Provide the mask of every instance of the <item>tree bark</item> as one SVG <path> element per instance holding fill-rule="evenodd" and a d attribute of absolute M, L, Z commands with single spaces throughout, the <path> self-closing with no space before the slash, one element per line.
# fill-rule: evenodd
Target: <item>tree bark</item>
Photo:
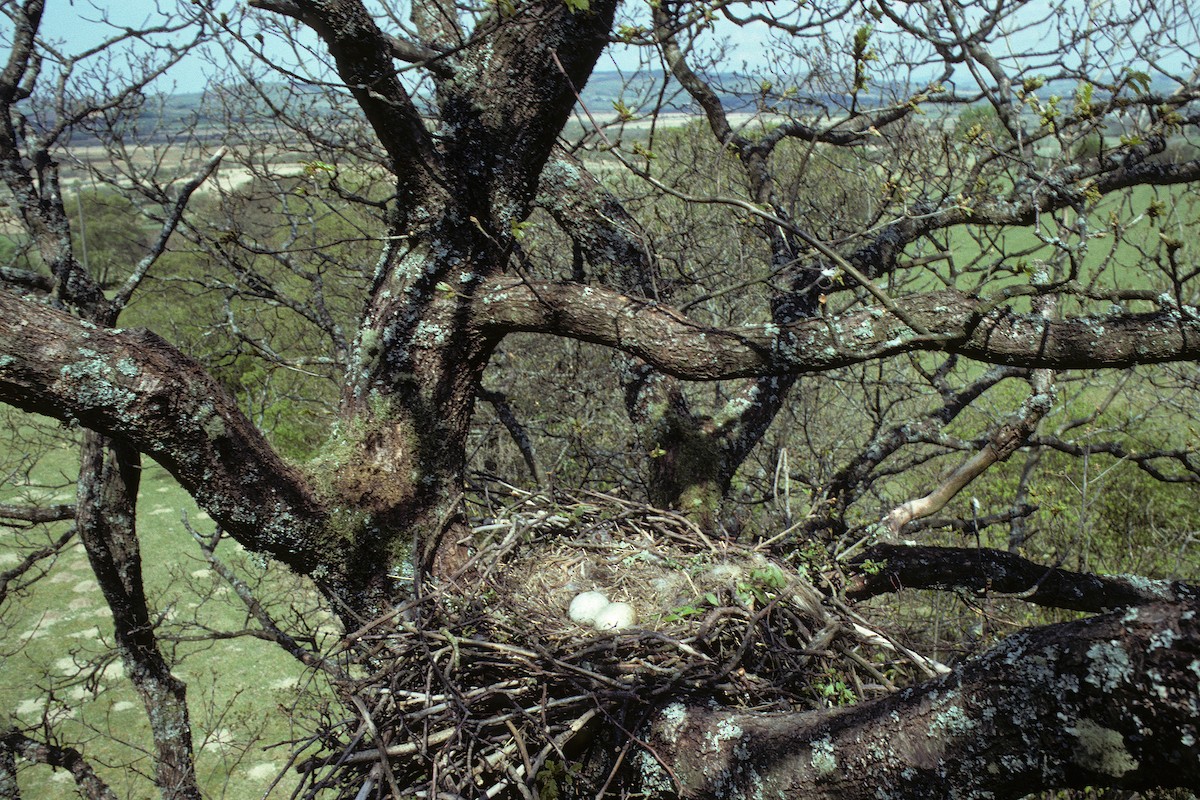
<path fill-rule="evenodd" d="M 159 648 L 143 586 L 140 550 L 135 528 L 136 500 L 141 468 L 139 455 L 127 446 L 106 441 L 101 435 L 89 431 L 84 438 L 80 472 L 76 524 L 96 579 L 112 613 L 117 648 L 126 671 L 145 708 L 155 746 L 155 781 L 164 800 L 199 800 L 185 684 L 174 676 Z"/>
<path fill-rule="evenodd" d="M 845 595 L 855 602 L 907 589 L 961 590 L 980 595 L 1011 596 L 1039 605 L 1093 613 L 1163 601 L 1175 602 L 1200 600 L 1200 589 L 1182 581 L 1152 580 L 1135 576 L 1080 573 L 1035 563 L 1013 553 L 995 549 L 915 546 L 878 543 L 850 562 L 855 571 L 845 588 Z"/>
<path fill-rule="evenodd" d="M 759 714 L 677 704 L 660 711 L 646 735 L 647 751 L 640 760 L 649 790 L 676 790 L 685 798 L 805 797 L 857 800 L 957 797 L 1018 798 L 1037 791 L 1090 786 L 1132 789 L 1200 785 L 1200 733 L 1196 710 L 1200 697 L 1200 604 L 1156 604 L 1084 620 L 1026 631 L 1009 637 L 980 658 L 962 664 L 943 677 L 878 700 L 839 710 L 798 714 Z"/>
<path fill-rule="evenodd" d="M 3 797 L 19 800 L 20 796 L 15 778 L 15 766 L 12 756 L 17 755 L 30 762 L 45 764 L 66 770 L 72 775 L 82 796 L 90 800 L 117 800 L 117 796 L 97 774 L 92 766 L 78 750 L 36 740 L 18 731 L 13 730 L 0 733 L 0 791 Z"/>
<path fill-rule="evenodd" d="M 168 470 L 227 531 L 250 549 L 266 552 L 300 572 L 310 575 L 318 565 L 327 564 L 336 583 L 336 545 L 322 536 L 326 512 L 300 473 L 281 459 L 251 422 L 239 411 L 235 399 L 192 360 L 161 339 L 145 331 L 119 331 L 97 327 L 41 303 L 0 293 L 0 392 L 0 399 L 20 408 L 104 432 L 153 457 Z"/>
<path fill-rule="evenodd" d="M 718 328 L 699 324 L 656 304 L 596 287 L 565 283 L 495 280 L 481 292 L 475 310 L 479 328 L 500 334 L 515 331 L 553 333 L 634 353 L 668 374 L 689 380 L 718 380 L 759 375 L 820 372 L 906 352 L 943 350 L 993 364 L 1050 369 L 1123 368 L 1143 364 L 1190 360 L 1200 357 L 1200 311 L 1191 306 L 1176 307 L 1168 297 L 1160 298 L 1161 311 L 1047 319 L 1038 314 L 1018 314 L 953 289 L 900 298 L 895 302 L 908 321 L 879 306 L 820 319 L 805 319 L 786 325 L 767 324 L 737 328 Z M 916 333 L 909 323 L 919 326 L 925 333 Z"/>

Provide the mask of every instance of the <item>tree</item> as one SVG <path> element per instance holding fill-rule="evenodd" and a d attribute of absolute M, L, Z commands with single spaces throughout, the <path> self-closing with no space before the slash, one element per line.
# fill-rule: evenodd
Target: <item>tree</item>
<path fill-rule="evenodd" d="M 226 155 L 218 150 L 177 191 L 142 173 L 132 181 L 159 219 L 147 256 L 125 270 L 115 293 L 84 267 L 58 174 L 72 131 L 94 130 L 119 155 L 122 119 L 138 118 L 148 81 L 185 51 L 176 45 L 114 95 L 72 96 L 60 80 L 48 106 L 37 102 L 48 62 L 69 78 L 75 64 L 43 40 L 41 0 L 6 4 L 11 52 L 0 83 L 2 175 L 31 254 L 27 267 L 6 269 L 0 301 L 0 400 L 86 429 L 74 523 L 114 614 L 117 644 L 155 725 L 157 782 L 165 796 L 196 796 L 184 690 L 160 652 L 139 575 L 134 513 L 141 456 L 162 464 L 231 539 L 312 579 L 376 684 L 371 712 L 345 670 L 345 703 L 364 721 L 326 775 L 312 784 L 354 794 L 409 791 L 391 761 L 465 734 L 409 742 L 411 717 L 381 717 L 382 697 L 411 689 L 470 718 L 474 686 L 448 681 L 442 701 L 371 647 L 372 628 L 475 653 L 468 626 L 446 622 L 499 563 L 481 563 L 468 514 L 468 447 L 478 397 L 504 408 L 504 396 L 484 389 L 484 374 L 508 338 L 520 333 L 589 342 L 618 352 L 627 411 L 645 449 L 650 501 L 681 510 L 700 539 L 720 535 L 734 479 L 777 416 L 834 390 L 805 376 L 843 375 L 867 410 L 865 431 L 808 473 L 811 512 L 787 528 L 742 533 L 778 561 L 756 569 L 747 604 L 755 631 L 786 587 L 815 626 L 798 653 L 811 659 L 841 630 L 906 655 L 931 680 L 848 709 L 769 716 L 705 705 L 729 671 L 715 673 L 709 697 L 671 682 L 639 684 L 657 705 L 630 730 L 619 718 L 597 738 L 621 753 L 593 781 L 573 775 L 572 792 L 630 788 L 695 796 L 772 791 L 830 796 L 1018 796 L 1045 788 L 1197 786 L 1195 590 L 1190 586 L 1086 575 L 984 548 L 910 548 L 895 543 L 948 507 L 967 485 L 1018 451 L 1113 455 L 1163 479 L 1194 482 L 1200 473 L 1186 446 L 1134 447 L 1124 435 L 1082 446 L 1068 436 L 1088 415 L 1041 432 L 1071 371 L 1194 363 L 1200 348 L 1186 195 L 1170 191 L 1200 179 L 1200 160 L 1160 156 L 1196 131 L 1193 23 L 1186 8 L 1078 6 L 1044 16 L 1022 5 L 804 4 L 784 14 L 775 4 L 666 2 L 622 9 L 615 0 L 501 2 L 479 8 L 440 2 L 369 8 L 357 0 L 252 0 L 262 16 L 229 16 L 196 4 L 178 18 L 201 42 L 216 27 L 299 83 L 303 69 L 266 47 L 265 35 L 279 35 L 299 54 L 324 58 L 326 96 L 248 82 L 241 88 L 309 153 L 308 178 L 328 173 L 327 193 L 362 209 L 346 222 L 378 245 L 372 271 L 340 266 L 349 232 L 306 249 L 295 235 L 267 241 L 241 216 L 216 228 L 183 216 L 191 195 Z M 340 386 L 329 441 L 304 465 L 285 457 L 208 364 L 154 332 L 114 325 L 173 237 L 195 243 L 227 274 L 224 299 L 234 340 L 276 363 L 301 356 Z M 1019 633 L 951 671 L 875 633 L 847 603 L 907 586 L 1004 593 L 1053 607 L 1114 614 Z M 658 164 L 670 143 L 599 126 L 574 143 L 562 136 L 601 55 L 618 41 L 648 50 L 701 113 L 713 140 L 696 148 L 716 165 L 702 182 Z M 716 208 L 702 223 L 745 238 L 745 273 L 699 260 L 648 224 L 649 212 L 593 172 L 602 148 L 666 216 Z M 426 776 L 428 790 L 530 792 L 580 729 L 569 726 L 532 758 L 510 717 L 489 709 L 513 734 L 494 753 L 521 751 L 525 763 L 506 772 L 501 754 L 479 768 L 490 782 L 472 789 L 473 773 Z M 777 58 L 758 76 L 724 73 L 705 43 L 719 18 L 728 27 L 766 30 Z M 970 532 L 1009 522 L 1017 552 L 1030 489 L 1024 477 L 1000 513 L 944 521 Z M 14 731 L 2 752 L 51 763 L 78 763 L 78 754 Z M 551 218 L 576 254 L 568 280 L 529 228 Z M 498 642 L 509 663 L 548 677 L 566 662 L 543 649 Z M 247 598 L 265 633 L 307 663 L 334 673 L 342 668 L 301 646 Z M 271 320 L 297 318 L 320 357 L 273 346 Z M 955 461 L 926 491 L 894 481 L 900 468 Z M 312 222 L 320 206 L 290 184 L 285 219 Z M 685 382 L 725 381 L 709 414 Z M 238 304 L 248 299 L 281 311 L 246 326 Z M 985 394 L 1011 409 L 998 420 L 975 417 Z M 884 395 L 889 373 L 924 388 Z M 616 124 L 632 123 L 637 111 L 618 97 Z M 118 34 L 146 43 L 173 26 Z M 783 570 L 815 546 L 810 570 Z M 647 640 L 617 634 L 616 651 Z M 599 687 L 613 680 L 576 664 Z M 416 581 L 396 580 L 409 563 Z"/>

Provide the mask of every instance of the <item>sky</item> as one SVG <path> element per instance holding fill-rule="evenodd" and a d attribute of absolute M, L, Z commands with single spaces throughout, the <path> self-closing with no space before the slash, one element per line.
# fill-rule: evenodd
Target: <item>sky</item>
<path fill-rule="evenodd" d="M 156 18 L 156 7 L 174 8 L 174 0 L 127 0 L 107 2 L 103 0 L 47 0 L 47 10 L 43 21 L 42 32 L 44 36 L 65 42 L 69 51 L 75 52 L 93 45 L 112 30 L 97 21 L 106 15 L 113 24 L 139 27 Z M 192 59 L 172 72 L 168 81 L 155 87 L 161 91 L 184 93 L 202 91 L 207 81 L 207 66 L 199 59 Z M 731 27 L 727 34 L 738 48 L 735 58 L 738 62 L 744 59 L 752 61 L 762 56 L 763 48 L 752 35 Z M 629 52 L 623 53 L 617 48 L 610 48 L 597 66 L 597 70 L 632 69 L 637 67 L 637 55 Z M 237 4 L 235 0 L 221 0 L 217 8 L 225 7 L 230 13 Z"/>
<path fill-rule="evenodd" d="M 174 0 L 123 0 L 111 2 L 100 0 L 47 0 L 40 33 L 44 38 L 64 44 L 67 54 L 75 54 L 93 46 L 114 34 L 114 28 L 99 21 L 106 17 L 113 25 L 140 28 L 155 24 L 162 19 L 156 8 L 174 8 Z M 166 92 L 189 92 L 203 90 L 206 80 L 204 65 L 199 59 L 190 59 L 170 73 L 169 78 L 155 83 L 154 88 Z M 176 36 L 173 40 L 181 42 L 188 37 Z"/>
<path fill-rule="evenodd" d="M 68 51 L 76 51 L 93 45 L 112 30 L 96 21 L 107 14 L 111 22 L 121 25 L 140 26 L 157 18 L 157 7 L 173 8 L 176 0 L 47 0 L 47 9 L 43 23 L 42 35 L 66 42 Z M 728 63 L 739 66 L 743 60 L 755 65 L 769 66 L 767 49 L 753 30 L 744 30 L 728 25 L 718 29 L 720 35 L 727 38 L 735 49 Z M 201 58 L 191 58 L 170 73 L 167 79 L 156 84 L 153 88 L 166 93 L 201 91 L 205 86 L 210 68 Z M 636 56 L 623 54 L 616 48 L 610 48 L 597 66 L 598 70 L 636 68 Z M 1042 18 L 1051 6 L 1050 0 L 1033 0 L 1021 11 Z M 218 7 L 232 13 L 242 0 L 218 0 Z M 1128 9 L 1130 0 L 1111 0 L 1115 9 Z M 1030 47 L 1029 31 L 1019 37 L 1021 47 Z M 1091 0 L 1096 5 L 1104 0 Z"/>

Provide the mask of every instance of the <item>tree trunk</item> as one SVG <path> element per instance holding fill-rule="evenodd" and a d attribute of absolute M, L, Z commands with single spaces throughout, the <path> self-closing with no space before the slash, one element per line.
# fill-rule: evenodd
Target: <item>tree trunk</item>
<path fill-rule="evenodd" d="M 155 781 L 164 800 L 200 800 L 193 760 L 192 736 L 187 705 L 185 684 L 175 678 L 159 648 L 143 587 L 139 545 L 135 530 L 136 500 L 141 467 L 138 452 L 89 431 L 84 436 L 77 504 L 77 527 L 93 571 L 112 613 L 117 648 L 128 675 L 145 707 L 155 746 Z"/>
<path fill-rule="evenodd" d="M 978 659 L 964 663 L 946 675 L 879 700 L 829 712 L 766 714 L 729 711 L 707 706 L 672 705 L 660 712 L 647 735 L 648 755 L 640 760 L 648 791 L 677 789 L 684 798 L 804 797 L 855 800 L 955 797 L 1018 798 L 1037 791 L 1090 786 L 1140 789 L 1164 786 L 1200 786 L 1200 725 L 1195 712 L 1200 699 L 1200 603 L 1157 604 L 1015 634 Z"/>

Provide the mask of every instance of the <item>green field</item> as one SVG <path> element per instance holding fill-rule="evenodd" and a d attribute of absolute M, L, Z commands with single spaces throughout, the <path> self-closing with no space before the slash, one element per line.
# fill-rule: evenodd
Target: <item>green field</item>
<path fill-rule="evenodd" d="M 148 461 L 141 484 L 138 519 L 147 589 L 152 605 L 163 617 L 163 646 L 176 661 L 175 674 L 187 683 L 200 782 L 209 797 L 259 798 L 279 779 L 270 796 L 288 796 L 296 780 L 287 768 L 291 747 L 265 748 L 290 738 L 289 717 L 307 682 L 303 668 L 273 644 L 247 637 L 219 641 L 168 641 L 173 633 L 182 640 L 198 635 L 197 622 L 217 630 L 235 631 L 247 626 L 245 609 L 210 569 L 180 519 L 183 513 L 199 531 L 211 531 L 211 524 L 166 471 Z M 61 721 L 62 742 L 81 749 L 121 798 L 151 798 L 159 796 L 146 775 L 152 772 L 146 716 L 113 651 L 110 613 L 90 571 L 83 545 L 75 541 L 62 552 L 46 575 L 19 597 L 10 597 L 3 607 L 0 676 L 0 705 L 25 726 L 44 717 Z M 37 499 L 58 503 L 73 501 L 73 487 L 63 484 L 75 468 L 76 448 L 65 440 L 40 460 L 26 487 L 7 485 L 1 503 Z M 23 796 L 34 798 L 77 798 L 72 777 L 65 771 L 37 765 L 21 771 Z M 33 536 L 0 526 L 0 569 L 11 569 L 23 555 L 16 541 Z M 217 552 L 251 576 L 262 574 L 234 543 L 225 542 Z M 298 583 L 288 575 L 270 577 L 263 594 L 297 591 Z M 21 447 L 7 436 L 0 448 Z"/>

